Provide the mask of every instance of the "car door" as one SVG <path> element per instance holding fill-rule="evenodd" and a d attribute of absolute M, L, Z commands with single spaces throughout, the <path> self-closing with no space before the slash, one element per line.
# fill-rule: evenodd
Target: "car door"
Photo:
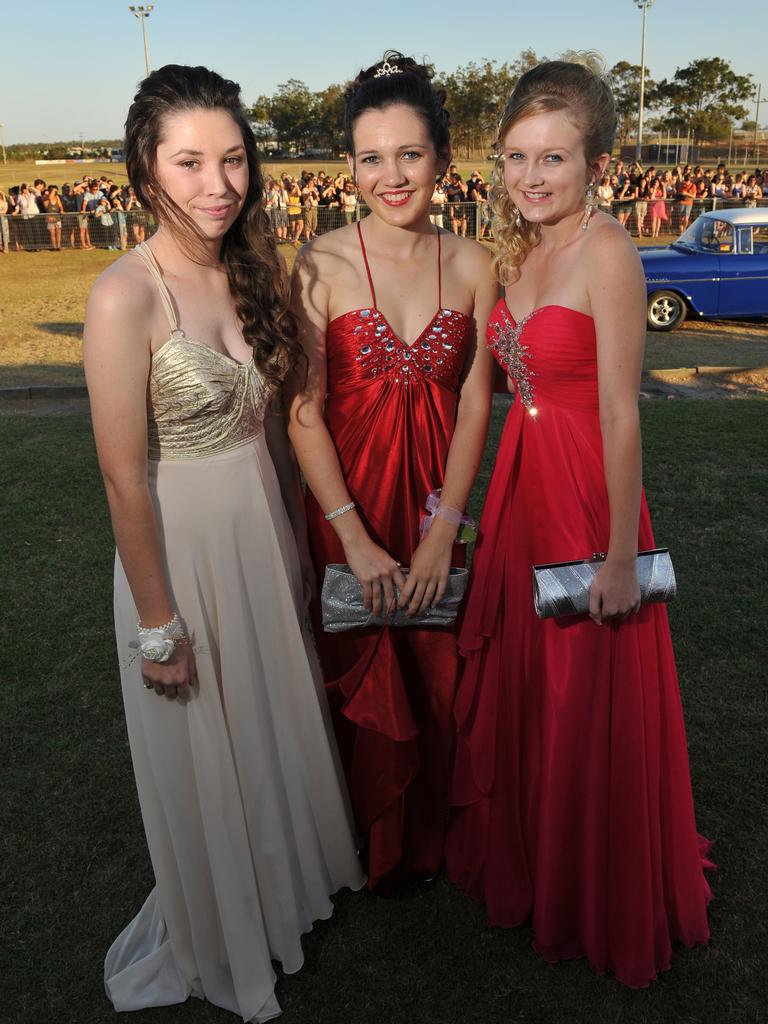
<path fill-rule="evenodd" d="M 768 315 L 768 225 L 736 225 L 732 232 L 732 243 L 730 253 L 720 252 L 720 291 L 719 316 L 730 316 Z"/>

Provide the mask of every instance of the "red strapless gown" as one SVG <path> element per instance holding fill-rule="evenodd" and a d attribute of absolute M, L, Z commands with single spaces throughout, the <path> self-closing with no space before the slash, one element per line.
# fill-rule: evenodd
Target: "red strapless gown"
<path fill-rule="evenodd" d="M 669 965 L 672 939 L 691 944 L 708 941 L 707 904 L 712 895 L 703 874 L 705 843 L 697 836 L 680 699 L 666 607 L 648 604 L 624 623 L 599 626 L 586 617 L 542 621 L 536 617 L 532 600 L 531 565 L 583 557 L 608 548 L 609 516 L 598 408 L 595 330 L 592 318 L 568 308 L 546 305 L 516 327 L 502 299 L 489 319 L 488 342 L 499 360 L 499 331 L 512 341 L 506 362 L 518 391 L 506 422 L 484 508 L 459 646 L 467 662 L 454 708 L 459 732 L 453 788 L 454 817 L 447 843 L 448 877 L 472 896 L 485 902 L 490 925 L 514 926 L 532 918 L 536 949 L 550 961 L 586 956 L 599 973 L 612 971 L 623 984 L 642 988 Z M 639 550 L 655 547 L 644 497 L 639 522 Z"/>
<path fill-rule="evenodd" d="M 443 863 L 455 729 L 452 712 L 458 678 L 458 655 L 455 631 L 442 628 L 374 628 L 337 634 L 323 633 L 318 606 L 313 609 L 313 623 L 358 828 L 365 840 L 364 854 L 371 887 L 413 876 L 432 877 Z M 326 422 L 337 450 L 346 484 L 371 537 L 406 567 L 418 543 L 420 520 L 428 493 L 441 486 L 455 422 L 459 380 L 466 357 L 470 321 L 464 314 L 442 308 L 410 347 L 399 340 L 377 307 L 371 280 L 372 307 L 350 311 L 328 324 Z M 309 491 L 307 505 L 311 551 L 319 580 L 327 564 L 345 561 L 343 547 Z M 463 565 L 464 549 L 455 546 L 453 565 Z"/>

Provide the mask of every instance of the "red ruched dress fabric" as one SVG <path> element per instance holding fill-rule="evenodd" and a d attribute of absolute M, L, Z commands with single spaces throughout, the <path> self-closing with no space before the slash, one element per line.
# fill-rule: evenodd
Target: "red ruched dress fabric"
<path fill-rule="evenodd" d="M 319 607 L 313 607 L 313 624 L 357 824 L 364 841 L 363 854 L 371 888 L 413 876 L 430 877 L 440 869 L 443 859 L 455 730 L 452 712 L 458 678 L 458 653 L 454 629 L 370 628 L 337 634 L 323 633 Z M 462 313 L 442 308 L 410 346 L 399 340 L 377 307 L 371 280 L 372 303 L 369 308 L 353 310 L 331 321 L 327 331 L 327 392 L 325 420 L 337 450 L 346 484 L 371 538 L 407 567 L 419 540 L 419 526 L 428 493 L 441 486 L 455 422 L 459 381 L 467 353 L 469 319 Z M 312 557 L 321 581 L 327 564 L 345 562 L 343 547 L 309 491 L 307 509 Z M 463 565 L 464 549 L 456 545 L 452 565 Z"/>
<path fill-rule="evenodd" d="M 583 313 L 557 305 L 543 306 L 517 327 L 502 299 L 488 321 L 488 344 L 500 359 L 499 332 L 514 339 L 511 368 L 518 390 L 505 425 L 482 517 L 459 644 L 466 661 L 455 710 L 458 734 L 452 801 L 455 806 L 447 844 L 448 877 L 473 897 L 485 902 L 489 924 L 514 927 L 532 918 L 535 948 L 549 961 L 585 956 L 599 973 L 610 971 L 627 986 L 643 987 L 669 965 L 673 939 L 689 945 L 708 940 L 707 904 L 712 896 L 703 873 L 707 845 L 696 832 L 682 710 L 666 607 L 648 604 L 623 623 L 597 625 L 587 617 L 539 620 L 533 611 L 531 565 L 569 560 L 608 549 L 609 515 L 599 415 L 594 321 Z M 644 496 L 639 522 L 639 550 L 655 547 Z"/>

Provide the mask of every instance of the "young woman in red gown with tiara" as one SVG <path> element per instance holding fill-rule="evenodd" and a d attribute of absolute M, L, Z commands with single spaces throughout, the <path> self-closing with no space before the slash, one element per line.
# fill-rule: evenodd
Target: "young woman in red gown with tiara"
<path fill-rule="evenodd" d="M 669 966 L 673 939 L 689 945 L 709 940 L 706 906 L 711 896 L 703 871 L 706 845 L 697 835 L 677 677 L 665 605 L 641 604 L 635 554 L 655 546 L 642 488 L 638 393 L 645 334 L 645 287 L 637 251 L 616 220 L 596 210 L 596 185 L 609 162 L 616 122 L 613 98 L 591 57 L 582 63 L 559 61 L 542 64 L 522 76 L 506 105 L 499 130 L 502 153 L 495 186 L 496 269 L 505 289 L 488 322 L 488 343 L 517 392 L 506 422 L 484 508 L 459 646 L 467 661 L 455 707 L 459 733 L 453 789 L 454 815 L 447 848 L 448 876 L 470 895 L 485 902 L 489 924 L 512 926 L 532 920 L 536 949 L 551 961 L 580 956 L 628 986 L 644 987 Z M 537 619 L 531 594 L 531 565 L 587 558 L 594 552 L 608 553 L 591 587 L 589 616 Z"/>
<path fill-rule="evenodd" d="M 349 164 L 370 216 L 318 238 L 300 252 L 295 271 L 295 309 L 303 324 L 310 380 L 292 404 L 290 436 L 308 484 L 307 510 L 313 561 L 320 580 L 329 563 L 348 563 L 362 585 L 365 602 L 375 611 L 392 605 L 398 590 L 400 606 L 414 614 L 441 600 L 450 567 L 462 564 L 463 550 L 456 545 L 457 517 L 464 509 L 482 455 L 490 408 L 491 359 L 484 342 L 485 325 L 496 295 L 487 249 L 434 227 L 429 217 L 434 186 L 450 161 L 447 113 L 427 69 L 397 53 L 387 53 L 382 61 L 360 74 L 345 96 Z M 442 867 L 455 733 L 452 712 L 460 664 L 453 628 L 370 627 L 337 634 L 323 632 L 315 606 L 315 630 L 371 887 L 434 874 Z M 441 488 L 440 504 L 428 533 L 420 541 L 420 524 L 429 494 Z"/>

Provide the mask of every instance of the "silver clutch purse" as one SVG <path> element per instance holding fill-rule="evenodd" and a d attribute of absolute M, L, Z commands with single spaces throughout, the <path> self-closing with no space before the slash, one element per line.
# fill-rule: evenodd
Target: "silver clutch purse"
<path fill-rule="evenodd" d="M 536 613 L 540 618 L 585 614 L 589 609 L 589 589 L 599 567 L 605 558 L 605 554 L 596 554 L 587 559 L 533 566 L 533 594 Z M 667 602 L 675 597 L 677 590 L 675 574 L 669 550 L 662 548 L 637 553 L 637 567 L 642 603 L 653 602 Z"/>
<path fill-rule="evenodd" d="M 361 585 L 347 564 L 330 564 L 326 566 L 321 596 L 322 619 L 325 632 L 339 632 L 371 626 L 414 627 L 450 626 L 454 621 L 465 593 L 469 574 L 467 569 L 454 567 L 450 569 L 445 593 L 439 604 L 416 616 L 409 616 L 404 609 L 397 609 L 387 617 L 377 617 L 363 606 Z M 407 570 L 402 571 L 407 577 Z"/>

